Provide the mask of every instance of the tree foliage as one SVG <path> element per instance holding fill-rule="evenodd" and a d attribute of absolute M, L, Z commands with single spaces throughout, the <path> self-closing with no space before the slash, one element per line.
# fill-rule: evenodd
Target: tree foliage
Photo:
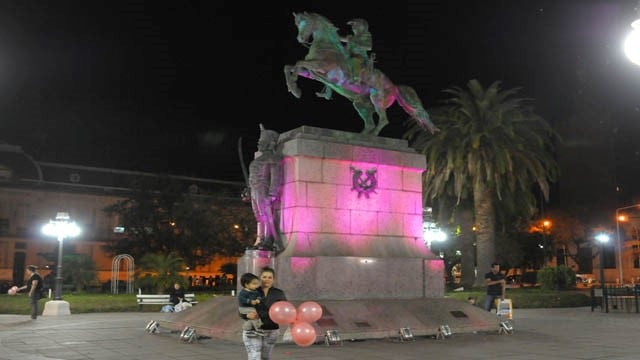
<path fill-rule="evenodd" d="M 77 291 L 84 291 L 93 283 L 97 280 L 96 267 L 94 261 L 88 256 L 84 254 L 69 254 L 63 256 L 63 272 L 62 270 L 63 278 L 63 283 L 68 284 L 72 284 Z"/>
<path fill-rule="evenodd" d="M 565 290 L 575 287 L 576 281 L 576 275 L 574 271 L 568 267 L 563 265 L 553 267 L 545 267 L 538 271 L 537 280 L 543 290 L 561 289 Z"/>
<path fill-rule="evenodd" d="M 172 253 L 167 254 L 155 253 L 149 253 L 142 257 L 139 262 L 136 271 L 136 276 L 139 287 L 150 289 L 159 294 L 165 293 L 176 281 L 186 287 L 186 282 L 180 273 L 185 269 L 184 260 Z"/>
<path fill-rule="evenodd" d="M 97 283 L 97 278 L 96 265 L 92 258 L 85 254 L 75 253 L 67 253 L 62 256 L 62 277 L 63 284 L 72 285 L 76 291 L 85 291 L 88 287 Z M 51 288 L 55 288 L 55 280 L 57 269 L 57 252 L 47 252 L 45 253 L 37 253 L 49 264 L 48 267 L 53 271 L 44 278 L 45 285 Z"/>
<path fill-rule="evenodd" d="M 459 202 L 466 198 L 472 200 L 476 234 L 477 259 L 479 272 L 490 268 L 490 263 L 495 261 L 496 220 L 507 219 L 515 215 L 531 216 L 536 207 L 536 197 L 533 190 L 537 187 L 547 200 L 549 192 L 549 184 L 557 178 L 557 166 L 554 156 L 555 145 L 560 139 L 543 118 L 535 114 L 529 100 L 514 97 L 520 89 L 501 91 L 500 82 L 494 82 L 486 89 L 476 80 L 470 80 L 465 89 L 456 86 L 443 91 L 450 96 L 440 107 L 428 110 L 440 131 L 432 136 L 416 125 L 412 125 L 405 135 L 420 152 L 427 156 L 427 172 L 424 178 L 424 196 L 427 203 L 440 197 L 451 196 Z M 482 278 L 478 277 L 475 285 L 482 285 Z"/>
<path fill-rule="evenodd" d="M 192 193 L 186 192 L 180 184 L 166 179 L 147 180 L 136 185 L 129 197 L 106 208 L 105 212 L 118 217 L 119 225 L 125 227 L 125 236 L 109 244 L 108 251 L 114 254 L 127 253 L 138 259 L 148 253 L 174 253 L 183 259 L 188 266 L 209 264 L 215 255 L 238 256 L 253 237 L 248 230 L 254 228 L 255 221 L 250 208 L 238 199 L 230 197 L 223 193 L 215 194 Z"/>

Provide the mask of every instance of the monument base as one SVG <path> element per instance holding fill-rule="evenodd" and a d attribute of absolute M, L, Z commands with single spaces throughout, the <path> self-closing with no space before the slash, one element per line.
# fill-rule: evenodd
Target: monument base
<path fill-rule="evenodd" d="M 284 291 L 290 300 L 314 300 L 389 299 L 437 298 L 444 296 L 444 280 L 442 276 L 444 264 L 441 259 L 397 257 L 319 256 L 309 257 L 291 257 L 280 255 L 276 257 L 272 251 L 247 250 L 238 263 L 238 277 L 247 272 L 259 274 L 261 268 L 267 266 L 274 268 L 276 272 L 276 286 Z M 238 284 L 237 292 L 242 287 Z"/>
<path fill-rule="evenodd" d="M 440 325 L 448 325 L 453 333 L 468 333 L 498 330 L 498 321 L 496 315 L 463 301 L 446 298 L 420 298 L 418 299 L 374 299 L 328 300 L 316 301 L 323 307 L 323 317 L 313 324 L 317 335 L 316 342 L 321 342 L 325 333 L 329 330 L 337 330 L 342 339 L 371 339 L 398 338 L 399 329 L 409 327 L 415 336 L 436 336 Z M 238 315 L 237 297 L 221 296 L 204 302 L 181 312 L 169 314 L 165 320 L 159 320 L 160 326 L 180 332 L 187 326 L 194 328 L 199 336 L 209 336 L 216 339 L 237 343 L 242 343 L 242 321 Z M 288 326 L 281 326 L 280 342 L 292 342 Z M 301 305 L 302 301 L 290 301 L 295 306 Z"/>
<path fill-rule="evenodd" d="M 70 315 L 70 307 L 69 302 L 62 300 L 52 300 L 46 302 L 42 315 L 45 316 L 57 316 Z"/>

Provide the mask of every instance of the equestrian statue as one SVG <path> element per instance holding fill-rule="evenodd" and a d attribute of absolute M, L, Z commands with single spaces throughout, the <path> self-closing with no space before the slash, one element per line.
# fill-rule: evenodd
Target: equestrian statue
<path fill-rule="evenodd" d="M 396 85 L 382 72 L 374 67 L 374 54 L 368 55 L 372 48 L 372 41 L 367 22 L 363 19 L 354 19 L 347 23 L 352 26 L 352 35 L 341 37 L 338 33 L 338 29 L 324 16 L 314 13 L 293 13 L 298 32 L 297 41 L 310 49 L 304 59 L 297 62 L 293 65 L 285 65 L 284 70 L 288 90 L 297 98 L 301 98 L 301 91 L 297 84 L 298 76 L 320 81 L 325 87 L 315 95 L 330 100 L 334 91 L 350 100 L 357 112 L 364 122 L 364 128 L 362 133 L 376 135 L 389 123 L 386 110 L 396 101 L 412 119 L 433 133 L 438 130 L 430 120 L 428 115 L 414 89 L 405 85 Z"/>

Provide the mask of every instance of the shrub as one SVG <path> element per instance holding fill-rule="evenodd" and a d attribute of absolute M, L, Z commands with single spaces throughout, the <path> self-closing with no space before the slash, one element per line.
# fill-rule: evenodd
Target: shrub
<path fill-rule="evenodd" d="M 591 300 L 588 292 L 575 290 L 561 291 L 552 290 L 548 291 L 537 288 L 507 288 L 506 297 L 512 299 L 514 308 L 548 308 L 571 307 L 579 307 L 590 306 Z M 447 297 L 456 299 L 462 301 L 466 301 L 470 297 L 476 299 L 476 306 L 483 306 L 486 289 L 477 288 L 468 291 L 452 292 L 447 293 Z"/>
<path fill-rule="evenodd" d="M 563 265 L 555 267 L 546 267 L 538 271 L 537 279 L 540 285 L 543 290 L 562 289 L 569 289 L 575 286 L 575 272 L 571 269 Z"/>

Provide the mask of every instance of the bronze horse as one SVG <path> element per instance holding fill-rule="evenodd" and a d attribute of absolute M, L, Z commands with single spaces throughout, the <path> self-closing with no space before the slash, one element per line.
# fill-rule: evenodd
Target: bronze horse
<path fill-rule="evenodd" d="M 316 95 L 330 100 L 332 90 L 350 100 L 364 123 L 363 133 L 377 135 L 389 123 L 386 111 L 396 100 L 405 111 L 413 119 L 433 133 L 438 130 L 431 121 L 419 98 L 413 88 L 403 85 L 396 85 L 381 71 L 372 67 L 357 69 L 354 58 L 350 55 L 342 43 L 336 27 L 327 19 L 319 14 L 303 12 L 304 13 L 294 13 L 295 23 L 298 30 L 297 41 L 302 44 L 308 46 L 309 50 L 304 59 L 297 62 L 293 65 L 285 65 L 284 70 L 288 89 L 295 97 L 300 98 L 301 91 L 297 84 L 298 76 L 316 80 L 325 85 L 325 91 Z M 377 125 L 374 119 L 374 114 L 377 114 Z"/>

